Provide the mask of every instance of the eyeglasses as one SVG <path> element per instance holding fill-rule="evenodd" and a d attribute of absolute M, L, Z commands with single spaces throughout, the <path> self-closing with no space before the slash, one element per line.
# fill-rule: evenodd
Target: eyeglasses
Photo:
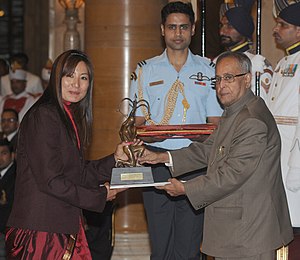
<path fill-rule="evenodd" d="M 8 123 L 17 122 L 17 119 L 15 118 L 2 118 L 1 121 L 1 123 L 8 122 Z"/>
<path fill-rule="evenodd" d="M 241 74 L 234 75 L 232 74 L 226 74 L 223 76 L 217 76 L 214 78 L 215 84 L 220 84 L 222 80 L 223 79 L 226 83 L 230 83 L 234 82 L 236 77 L 240 77 L 245 75 L 249 73 L 243 73 Z"/>

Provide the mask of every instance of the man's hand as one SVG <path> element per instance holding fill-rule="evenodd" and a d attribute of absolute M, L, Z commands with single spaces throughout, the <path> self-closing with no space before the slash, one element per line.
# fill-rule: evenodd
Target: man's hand
<path fill-rule="evenodd" d="M 136 139 L 132 142 L 123 142 L 117 145 L 117 147 L 115 151 L 114 156 L 116 163 L 118 160 L 127 161 L 129 159 L 127 155 L 125 153 L 123 147 L 131 145 L 136 146 L 140 145 L 140 147 L 143 143 L 144 142 L 138 139 Z"/>
<path fill-rule="evenodd" d="M 185 189 L 183 183 L 178 180 L 174 178 L 168 179 L 169 182 L 171 182 L 171 184 L 167 184 L 163 186 L 156 187 L 157 189 L 164 190 L 171 196 L 176 197 L 176 196 L 185 195 Z"/>
<path fill-rule="evenodd" d="M 142 155 L 138 160 L 140 164 L 148 163 L 151 164 L 164 163 L 168 163 L 169 161 L 169 156 L 167 152 L 156 152 L 150 151 L 146 149 L 145 150 Z"/>

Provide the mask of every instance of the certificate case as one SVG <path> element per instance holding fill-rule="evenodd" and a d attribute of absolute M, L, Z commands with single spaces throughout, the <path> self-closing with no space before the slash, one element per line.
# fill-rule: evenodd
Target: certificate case
<path fill-rule="evenodd" d="M 158 139 L 164 140 L 165 139 L 172 139 L 181 138 L 196 139 L 204 136 L 208 137 L 216 128 L 216 125 L 212 124 L 187 124 L 185 125 L 159 125 L 141 126 L 137 127 L 137 138 L 142 139 L 140 140 L 148 141 L 152 138 L 157 140 Z"/>

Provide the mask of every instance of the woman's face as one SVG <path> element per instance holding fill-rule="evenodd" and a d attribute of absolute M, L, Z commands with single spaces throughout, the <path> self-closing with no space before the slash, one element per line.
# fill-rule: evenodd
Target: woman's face
<path fill-rule="evenodd" d="M 87 91 L 89 87 L 89 76 L 87 67 L 85 63 L 86 62 L 80 61 L 77 65 L 75 69 L 73 74 L 69 75 L 66 75 L 62 77 L 62 96 L 63 100 L 68 102 L 75 103 L 81 101 L 86 95 Z"/>

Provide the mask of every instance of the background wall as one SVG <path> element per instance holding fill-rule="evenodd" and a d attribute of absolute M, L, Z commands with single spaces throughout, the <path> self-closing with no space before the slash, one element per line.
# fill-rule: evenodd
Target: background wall
<path fill-rule="evenodd" d="M 40 1 L 36 0 L 25 0 L 24 5 L 24 52 L 28 55 L 29 59 L 29 70 L 39 75 L 41 74 L 41 70 L 43 66 L 46 62 L 48 58 L 49 42 L 49 1 L 47 0 Z"/>

